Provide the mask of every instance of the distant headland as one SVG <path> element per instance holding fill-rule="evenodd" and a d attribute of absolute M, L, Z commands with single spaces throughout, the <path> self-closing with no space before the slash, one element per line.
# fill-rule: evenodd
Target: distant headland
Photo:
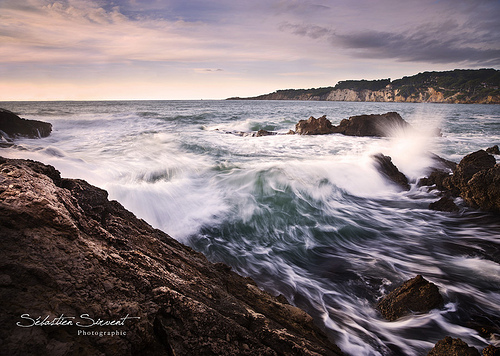
<path fill-rule="evenodd" d="M 435 72 L 437 71 L 419 73 L 415 75 L 391 81 L 391 79 L 367 80 L 352 80 L 340 81 L 333 87 L 326 87 L 306 89 L 294 89 L 278 90 L 272 93 L 247 98 L 233 97 L 226 100 L 301 100 L 324 101 L 383 102 L 427 102 L 431 103 L 500 104 L 500 70 L 492 69 L 464 70 L 456 69 L 452 71 Z"/>

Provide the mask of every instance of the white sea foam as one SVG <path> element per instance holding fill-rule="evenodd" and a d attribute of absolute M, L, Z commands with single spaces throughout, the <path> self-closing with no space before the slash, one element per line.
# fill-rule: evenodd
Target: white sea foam
<path fill-rule="evenodd" d="M 212 260 L 225 262 L 242 274 L 255 278 L 260 285 L 275 294 L 282 293 L 293 303 L 307 310 L 348 355 L 370 355 L 424 354 L 444 335 L 452 334 L 479 348 L 489 342 L 464 325 L 469 310 L 480 310 L 496 318 L 500 317 L 499 267 L 489 256 L 487 245 L 497 249 L 500 226 L 480 213 L 463 212 L 461 216 L 428 210 L 428 204 L 437 198 L 436 194 L 414 187 L 408 192 L 402 192 L 382 176 L 373 165 L 372 154 L 379 153 L 390 156 L 394 164 L 413 181 L 424 175 L 430 163 L 429 151 L 458 161 L 462 155 L 500 143 L 500 116 L 495 106 L 465 105 L 429 105 L 384 103 L 287 102 L 229 102 L 11 103 L 7 109 L 31 113 L 27 118 L 51 121 L 54 130 L 49 137 L 37 140 L 18 139 L 14 148 L 0 148 L 0 156 L 33 159 L 56 166 L 64 177 L 81 178 L 109 191 L 110 196 L 152 225 L 203 252 Z M 351 137 L 340 135 L 313 136 L 285 135 L 250 137 L 223 133 L 237 131 L 249 132 L 264 127 L 285 134 L 299 119 L 326 114 L 335 124 L 351 115 L 398 111 L 416 129 L 396 132 L 389 138 Z M 437 284 L 447 303 L 444 308 L 421 315 L 411 315 L 394 322 L 385 322 L 374 308 L 376 301 L 400 283 L 419 274 Z M 443 137 L 435 137 L 431 133 L 437 126 L 443 130 Z"/>

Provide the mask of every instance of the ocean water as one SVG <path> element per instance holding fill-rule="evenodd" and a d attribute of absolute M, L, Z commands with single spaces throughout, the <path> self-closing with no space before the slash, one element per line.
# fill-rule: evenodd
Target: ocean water
<path fill-rule="evenodd" d="M 437 341 L 449 335 L 460 338 L 480 350 L 490 343 L 500 345 L 497 337 L 486 339 L 471 327 L 471 321 L 481 321 L 500 328 L 500 218 L 463 207 L 459 213 L 434 212 L 427 205 L 439 198 L 436 193 L 416 186 L 415 181 L 429 172 L 430 152 L 457 162 L 466 154 L 500 143 L 500 105 L 480 105 L 263 101 L 128 101 L 124 102 L 0 102 L 0 107 L 11 110 L 26 118 L 52 122 L 53 131 L 49 137 L 35 140 L 18 139 L 14 147 L 0 149 L 0 156 L 35 159 L 54 166 L 66 177 L 81 178 L 107 190 L 110 195 L 147 222 L 206 255 L 211 261 L 223 261 L 240 274 L 254 278 L 262 288 L 276 295 L 282 294 L 293 304 L 306 310 L 347 355 L 425 355 Z M 352 115 L 396 111 L 416 129 L 397 133 L 391 138 L 348 137 L 340 135 L 312 136 L 285 135 L 299 120 L 326 115 L 335 124 Z M 385 321 L 374 308 L 375 304 L 388 291 L 418 274 L 437 284 L 445 300 L 444 307 L 426 314 L 409 316 L 394 322 Z M 376 153 L 387 154 L 412 183 L 411 191 L 402 192 L 378 173 L 370 156 Z M 253 137 L 239 133 L 250 133 L 260 129 L 275 131 L 283 135 Z M 430 134 L 437 128 L 442 129 L 442 138 Z"/>

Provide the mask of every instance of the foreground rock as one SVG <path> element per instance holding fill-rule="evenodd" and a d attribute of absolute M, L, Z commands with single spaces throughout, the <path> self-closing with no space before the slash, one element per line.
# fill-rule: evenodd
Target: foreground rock
<path fill-rule="evenodd" d="M 410 190 L 409 182 L 406 176 L 401 172 L 398 169 L 392 162 L 391 157 L 381 154 L 377 154 L 372 156 L 375 162 L 375 164 L 379 171 L 383 175 L 388 179 L 404 190 Z"/>
<path fill-rule="evenodd" d="M 301 120 L 296 125 L 296 133 L 304 135 L 319 135 L 336 133 L 340 133 L 349 136 L 363 136 L 382 137 L 393 136 L 395 132 L 409 128 L 410 124 L 405 121 L 397 112 L 389 112 L 384 114 L 378 114 L 353 116 L 348 119 L 343 119 L 338 126 L 335 126 L 324 116 L 317 119 L 311 116 L 308 120 Z"/>
<path fill-rule="evenodd" d="M 314 324 L 311 317 L 299 309 L 260 290 L 252 280 L 235 274 L 226 265 L 209 263 L 204 256 L 181 244 L 136 217 L 117 202 L 107 200 L 107 192 L 80 180 L 63 179 L 53 167 L 31 161 L 0 159 L 0 335 L 2 355 L 61 355 L 65 354 L 108 355 L 233 355 L 237 354 L 258 355 L 337 355 L 341 353 Z M 33 325 L 38 317 L 50 325 Z M 90 318 L 103 326 L 82 327 L 92 325 Z"/>
<path fill-rule="evenodd" d="M 31 138 L 48 137 L 52 130 L 52 124 L 35 120 L 29 120 L 21 118 L 10 111 L 4 109 L 0 109 L 0 138 L 3 137 L 7 140 L 21 136 Z"/>
<path fill-rule="evenodd" d="M 441 306 L 444 302 L 437 286 L 430 282 L 424 279 L 421 275 L 417 275 L 416 277 L 407 281 L 386 296 L 377 304 L 377 308 L 386 319 L 393 321 L 399 318 L 412 313 L 425 313 L 433 309 Z"/>

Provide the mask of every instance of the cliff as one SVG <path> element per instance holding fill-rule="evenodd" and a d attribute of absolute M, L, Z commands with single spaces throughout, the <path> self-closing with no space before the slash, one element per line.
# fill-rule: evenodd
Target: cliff
<path fill-rule="evenodd" d="M 426 72 L 392 81 L 388 79 L 375 80 L 371 81 L 365 80 L 353 80 L 341 81 L 333 87 L 306 89 L 295 89 L 279 90 L 273 93 L 247 98 L 231 98 L 227 100 L 302 100 L 372 102 L 418 102 L 441 103 L 467 103 L 500 104 L 500 71 L 493 69 L 481 69 L 479 70 L 458 70 L 442 72 Z"/>
<path fill-rule="evenodd" d="M 212 264 L 205 257 L 137 218 L 115 201 L 108 200 L 106 191 L 95 187 L 82 180 L 63 179 L 55 168 L 33 161 L 0 158 L 0 354 L 5 355 L 178 355 L 235 355 L 337 355 L 342 354 L 313 323 L 312 318 L 301 310 L 288 304 L 283 296 L 275 297 L 259 289 L 251 279 L 239 276 L 223 264 Z"/>

